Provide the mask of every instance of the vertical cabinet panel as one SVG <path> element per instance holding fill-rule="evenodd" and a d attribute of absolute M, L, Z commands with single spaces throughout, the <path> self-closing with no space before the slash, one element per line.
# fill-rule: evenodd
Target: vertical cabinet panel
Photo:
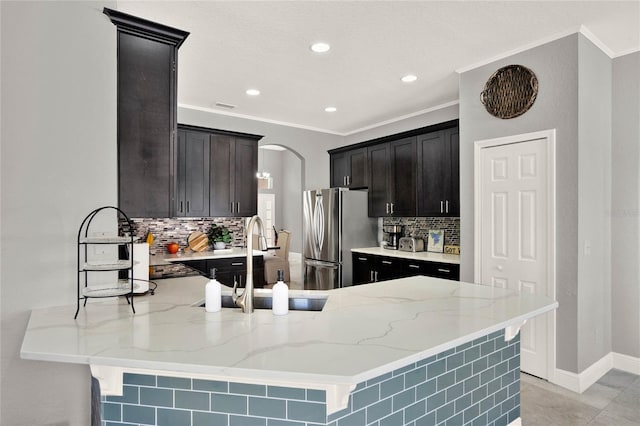
<path fill-rule="evenodd" d="M 183 217 L 200 217 L 209 215 L 209 173 L 210 169 L 209 162 L 209 134 L 201 132 L 178 130 L 178 158 L 176 196 L 177 203 L 176 208 L 176 216 Z"/>
<path fill-rule="evenodd" d="M 389 148 L 388 144 L 380 144 L 382 145 L 373 146 L 368 149 L 369 183 L 368 200 L 368 215 L 371 217 L 380 217 L 389 215 L 388 184 L 390 173 L 388 166 L 389 162 Z"/>
<path fill-rule="evenodd" d="M 234 211 L 233 199 L 231 191 L 232 184 L 231 179 L 232 174 L 233 144 L 233 137 L 226 135 L 211 135 L 210 160 L 210 216 L 226 217 L 232 216 Z"/>
<path fill-rule="evenodd" d="M 256 178 L 258 157 L 257 152 L 257 142 L 254 140 L 235 138 L 235 152 L 232 190 L 234 194 L 235 210 L 235 215 L 241 217 L 247 217 L 257 214 L 257 176 Z"/>

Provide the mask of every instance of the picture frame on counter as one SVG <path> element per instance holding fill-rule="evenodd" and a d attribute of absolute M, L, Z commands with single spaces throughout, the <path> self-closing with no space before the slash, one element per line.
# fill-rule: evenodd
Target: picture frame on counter
<path fill-rule="evenodd" d="M 444 230 L 431 230 L 431 228 L 428 232 L 428 236 L 427 249 L 428 252 L 443 253 L 444 249 Z"/>

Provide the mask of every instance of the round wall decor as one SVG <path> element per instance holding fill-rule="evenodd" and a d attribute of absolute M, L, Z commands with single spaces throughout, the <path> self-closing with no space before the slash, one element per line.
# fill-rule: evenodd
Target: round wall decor
<path fill-rule="evenodd" d="M 499 69 L 488 79 L 483 90 L 480 95 L 480 100 L 490 114 L 498 118 L 507 119 L 517 117 L 525 113 L 534 104 L 538 90 L 538 81 L 536 76 L 529 68 L 519 65 L 509 65 Z"/>

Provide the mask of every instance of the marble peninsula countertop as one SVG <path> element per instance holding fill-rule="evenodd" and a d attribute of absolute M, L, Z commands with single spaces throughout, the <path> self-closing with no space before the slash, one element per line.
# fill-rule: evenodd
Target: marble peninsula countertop
<path fill-rule="evenodd" d="M 21 357 L 25 359 L 82 364 L 120 369 L 124 371 L 150 370 L 187 375 L 201 375 L 220 380 L 326 389 L 328 404 L 332 393 L 337 391 L 340 406 L 356 384 L 454 347 L 468 341 L 512 326 L 519 327 L 525 320 L 556 308 L 558 303 L 549 298 L 497 288 L 420 276 L 326 291 L 290 291 L 290 296 L 329 297 L 321 312 L 290 311 L 287 316 L 274 316 L 270 310 L 257 310 L 252 314 L 243 314 L 236 308 L 209 313 L 197 306 L 204 296 L 205 277 L 193 277 L 159 280 L 156 294 L 135 297 L 135 315 L 123 298 L 90 299 L 74 321 L 75 304 L 32 310 L 21 350 Z M 256 294 L 272 292 L 257 288 Z"/>
<path fill-rule="evenodd" d="M 460 264 L 460 256 L 451 254 L 437 253 L 424 251 L 420 252 L 411 252 L 396 250 L 392 250 L 379 247 L 369 247 L 365 248 L 357 248 L 351 249 L 352 252 L 366 254 L 381 256 L 394 257 L 413 260 L 436 262 L 455 264 Z"/>

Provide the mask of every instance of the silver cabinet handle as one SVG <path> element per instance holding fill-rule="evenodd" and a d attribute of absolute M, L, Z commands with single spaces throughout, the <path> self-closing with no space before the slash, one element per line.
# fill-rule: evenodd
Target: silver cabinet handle
<path fill-rule="evenodd" d="M 348 175 L 346 176 L 347 186 L 350 186 L 351 182 L 350 176 Z"/>
<path fill-rule="evenodd" d="M 421 267 L 418 265 L 409 264 L 409 266 L 408 264 L 409 268 L 413 268 L 418 269 Z"/>
<path fill-rule="evenodd" d="M 346 186 L 347 185 L 346 180 L 346 176 L 343 176 L 343 186 Z"/>
<path fill-rule="evenodd" d="M 370 272 L 370 282 L 374 282 L 374 272 L 372 269 Z"/>
<path fill-rule="evenodd" d="M 446 200 L 445 206 L 446 204 L 445 212 L 448 213 L 449 211 L 449 200 Z"/>
<path fill-rule="evenodd" d="M 367 258 L 359 257 L 358 256 L 358 260 L 363 261 L 367 261 Z"/>
<path fill-rule="evenodd" d="M 447 269 L 440 268 L 436 270 L 439 272 L 442 272 L 448 273 L 452 272 L 448 269 Z"/>
<path fill-rule="evenodd" d="M 237 202 L 236 205 L 236 213 L 239 213 L 240 209 L 240 202 Z"/>
<path fill-rule="evenodd" d="M 188 201 L 187 200 L 186 205 L 187 213 L 190 212 L 190 202 Z"/>
<path fill-rule="evenodd" d="M 445 212 L 444 211 L 444 203 L 441 199 L 440 203 L 441 205 L 441 213 Z"/>
<path fill-rule="evenodd" d="M 383 260 L 382 261 L 383 264 L 391 265 L 392 263 L 391 261 Z"/>
<path fill-rule="evenodd" d="M 233 213 L 234 213 L 234 203 L 232 202 L 230 202 L 230 212 Z"/>
<path fill-rule="evenodd" d="M 394 214 L 394 203 L 390 203 L 391 208 L 390 211 L 391 214 Z"/>
<path fill-rule="evenodd" d="M 389 214 L 389 203 L 385 203 L 386 205 L 386 214 Z"/>
<path fill-rule="evenodd" d="M 180 213 L 184 212 L 183 211 L 183 203 L 181 200 L 180 205 Z"/>
<path fill-rule="evenodd" d="M 234 262 L 230 264 L 233 266 L 241 266 L 245 264 L 242 262 Z"/>
<path fill-rule="evenodd" d="M 375 278 L 374 282 L 378 282 L 378 271 L 375 271 Z"/>

